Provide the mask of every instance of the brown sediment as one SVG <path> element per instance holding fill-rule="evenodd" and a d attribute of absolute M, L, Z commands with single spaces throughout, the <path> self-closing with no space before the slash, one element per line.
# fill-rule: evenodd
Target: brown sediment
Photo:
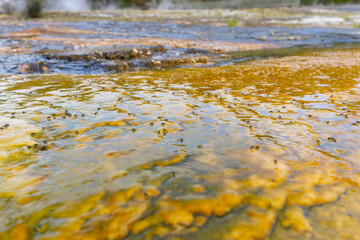
<path fill-rule="evenodd" d="M 4 55 L 21 54 L 25 54 L 30 52 L 32 50 L 28 47 L 15 46 L 11 46 L 9 47 L 1 47 L 0 50 L 0 55 Z"/>
<path fill-rule="evenodd" d="M 61 42 L 67 45 L 74 46 L 93 47 L 128 44 L 148 46 L 151 45 L 162 45 L 170 47 L 183 48 L 193 48 L 206 50 L 214 52 L 244 51 L 249 50 L 256 50 L 266 48 L 276 47 L 272 44 L 244 43 L 237 43 L 213 41 L 205 41 L 183 40 L 174 39 L 154 38 L 139 38 L 133 39 L 129 38 L 125 39 L 107 39 L 91 38 L 87 39 L 56 37 L 60 35 L 83 34 L 93 34 L 97 32 L 87 31 L 89 30 L 80 30 L 72 28 L 60 28 L 55 26 L 51 27 L 35 28 L 19 32 L 14 32 L 6 35 L 6 37 L 13 38 L 25 38 L 30 41 L 42 41 L 46 42 L 48 41 Z M 53 36 L 51 37 L 45 37 L 43 36 Z"/>
<path fill-rule="evenodd" d="M 23 31 L 15 32 L 9 34 L 8 37 L 14 37 L 25 38 L 44 35 L 53 36 L 62 35 L 83 34 L 90 34 L 94 33 L 93 31 L 85 30 L 81 30 L 69 27 L 63 27 L 48 25 L 50 26 L 41 27 L 37 27 L 29 29 Z"/>

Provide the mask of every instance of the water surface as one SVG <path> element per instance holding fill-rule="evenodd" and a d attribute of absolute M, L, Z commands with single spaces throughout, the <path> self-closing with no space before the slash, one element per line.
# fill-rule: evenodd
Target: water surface
<path fill-rule="evenodd" d="M 359 110 L 360 96 L 359 70 L 360 50 L 356 49 L 312 51 L 293 56 L 245 62 L 241 64 L 217 67 L 135 72 L 112 75 L 22 75 L 2 77 L 0 83 L 0 103 L 1 125 L 0 151 L 8 153 L 0 156 L 0 239 L 7 239 L 179 239 L 355 239 L 359 236 L 360 216 Z"/>

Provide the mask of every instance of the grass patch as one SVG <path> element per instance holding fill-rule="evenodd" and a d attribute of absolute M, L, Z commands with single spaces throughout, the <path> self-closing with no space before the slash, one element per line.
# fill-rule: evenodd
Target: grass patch
<path fill-rule="evenodd" d="M 227 22 L 228 26 L 231 27 L 236 27 L 236 26 L 238 22 L 238 20 L 234 18 L 234 19 L 229 20 L 231 19 L 227 20 Z"/>

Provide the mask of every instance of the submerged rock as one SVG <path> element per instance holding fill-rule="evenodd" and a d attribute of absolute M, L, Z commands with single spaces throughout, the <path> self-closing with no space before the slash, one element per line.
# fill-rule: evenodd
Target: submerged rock
<path fill-rule="evenodd" d="M 209 62 L 210 62 L 210 58 L 206 56 L 202 55 L 197 55 L 199 56 L 195 56 L 180 58 L 165 59 L 159 60 L 152 60 L 145 65 L 148 67 L 171 67 L 188 64 L 205 64 Z"/>
<path fill-rule="evenodd" d="M 105 50 L 107 51 L 102 51 L 99 49 L 94 51 L 92 50 L 85 50 L 77 52 L 73 52 L 57 54 L 47 54 L 43 55 L 48 59 L 52 59 L 71 61 L 89 61 L 100 60 L 104 61 L 109 60 L 128 60 L 133 59 L 146 58 L 152 56 L 158 52 L 163 53 L 168 50 L 163 46 L 159 45 L 158 46 L 143 48 L 135 48 L 129 49 L 125 48 L 111 51 Z"/>
<path fill-rule="evenodd" d="M 18 69 L 19 72 L 24 73 L 48 73 L 49 71 L 49 70 L 44 62 L 38 61 L 40 62 L 32 63 L 28 63 L 23 65 L 19 68 Z"/>

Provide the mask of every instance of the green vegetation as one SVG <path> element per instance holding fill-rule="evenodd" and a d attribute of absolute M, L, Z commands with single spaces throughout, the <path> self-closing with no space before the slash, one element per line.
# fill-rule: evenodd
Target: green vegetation
<path fill-rule="evenodd" d="M 26 3 L 26 7 L 25 12 L 27 17 L 30 18 L 38 18 L 42 17 L 42 11 L 45 1 L 43 0 L 27 0 Z"/>
<path fill-rule="evenodd" d="M 231 19 L 227 20 L 227 22 L 228 26 L 231 27 L 236 27 L 238 20 L 234 18 L 235 19 L 229 20 Z"/>

